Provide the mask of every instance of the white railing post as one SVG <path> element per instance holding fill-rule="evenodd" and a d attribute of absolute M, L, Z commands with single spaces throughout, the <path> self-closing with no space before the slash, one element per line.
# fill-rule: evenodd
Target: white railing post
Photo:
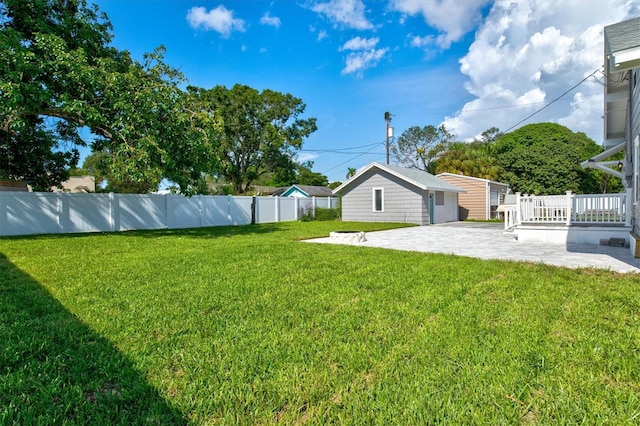
<path fill-rule="evenodd" d="M 516 192 L 516 204 L 515 225 L 517 226 L 521 224 L 522 217 L 521 210 L 522 206 L 521 201 L 521 194 L 520 192 Z"/>
<path fill-rule="evenodd" d="M 566 224 L 567 226 L 571 225 L 572 219 L 572 192 L 570 191 L 566 191 Z"/>
<path fill-rule="evenodd" d="M 632 200 L 633 196 L 633 188 L 626 188 L 623 202 L 621 203 L 621 207 L 624 205 L 625 226 L 631 226 L 632 222 L 633 210 Z"/>

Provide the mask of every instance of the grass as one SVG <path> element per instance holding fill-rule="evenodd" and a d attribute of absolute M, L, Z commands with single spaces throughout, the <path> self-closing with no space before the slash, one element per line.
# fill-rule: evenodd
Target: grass
<path fill-rule="evenodd" d="M 637 424 L 640 420 L 640 300 L 637 275 L 594 270 L 573 270 L 534 264 L 488 261 L 444 255 L 390 251 L 381 249 L 300 243 L 298 239 L 322 236 L 339 229 L 368 231 L 390 225 L 329 222 L 305 222 L 201 229 L 0 239 L 0 424 L 327 424 L 540 424 L 557 423 Z"/>

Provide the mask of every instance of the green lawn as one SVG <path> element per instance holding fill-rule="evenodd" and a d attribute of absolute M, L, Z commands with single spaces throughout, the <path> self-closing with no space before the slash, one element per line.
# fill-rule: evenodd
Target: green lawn
<path fill-rule="evenodd" d="M 309 222 L 183 230 L 0 239 L 0 424 L 321 424 L 334 423 L 357 424 L 639 424 L 640 416 L 640 280 L 637 275 L 475 259 L 359 247 L 300 243 L 297 239 L 322 236 L 339 229 L 372 230 L 391 225 L 326 222 Z"/>

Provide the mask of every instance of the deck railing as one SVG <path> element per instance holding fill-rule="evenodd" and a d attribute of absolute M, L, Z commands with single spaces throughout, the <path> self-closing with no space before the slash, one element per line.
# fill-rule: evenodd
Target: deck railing
<path fill-rule="evenodd" d="M 609 194 L 574 194 L 569 191 L 564 195 L 541 196 L 516 194 L 516 205 L 505 206 L 505 229 L 509 229 L 522 224 L 560 224 L 569 225 L 582 224 L 599 225 L 603 224 L 628 225 L 629 218 L 627 202 L 629 198 L 627 193 Z"/>

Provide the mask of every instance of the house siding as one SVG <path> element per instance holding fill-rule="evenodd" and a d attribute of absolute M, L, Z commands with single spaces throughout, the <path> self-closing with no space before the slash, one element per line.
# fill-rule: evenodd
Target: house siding
<path fill-rule="evenodd" d="M 349 188 L 345 188 L 342 194 L 342 221 L 349 221 L 414 223 L 420 225 L 429 224 L 428 193 L 412 186 L 403 180 L 382 170 L 372 169 L 357 178 Z M 383 212 L 373 212 L 373 188 L 382 188 L 384 192 Z"/>
<path fill-rule="evenodd" d="M 439 175 L 438 177 L 467 191 L 466 193 L 460 193 L 458 198 L 459 208 L 459 220 L 474 219 L 483 220 L 487 219 L 487 205 L 486 182 L 482 181 L 467 179 L 463 177 L 446 175 Z"/>
<path fill-rule="evenodd" d="M 467 191 L 459 194 L 458 198 L 459 208 L 459 220 L 473 219 L 478 220 L 486 220 L 491 219 L 491 211 L 497 209 L 497 205 L 492 207 L 490 204 L 491 199 L 490 194 L 492 191 L 501 194 L 507 194 L 509 185 L 473 177 L 447 174 L 438 174 L 439 178 L 448 182 Z"/>

